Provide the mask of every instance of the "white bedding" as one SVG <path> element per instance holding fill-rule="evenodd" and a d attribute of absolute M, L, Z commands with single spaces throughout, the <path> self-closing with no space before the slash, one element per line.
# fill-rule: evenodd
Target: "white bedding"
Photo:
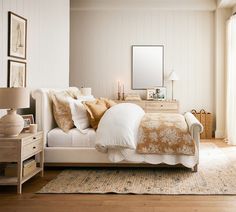
<path fill-rule="evenodd" d="M 96 133 L 94 129 L 90 128 L 86 129 L 86 133 L 82 133 L 76 128 L 71 129 L 68 133 L 63 132 L 61 129 L 57 128 L 53 129 L 48 133 L 48 141 L 47 146 L 50 147 L 95 147 L 95 137 Z"/>
<path fill-rule="evenodd" d="M 136 148 L 138 137 L 138 131 L 141 120 L 145 113 L 141 107 L 135 104 L 129 103 L 121 103 L 123 104 L 118 104 L 114 106 L 107 110 L 101 119 L 99 123 L 98 128 L 96 134 L 96 147 L 99 151 L 106 152 L 108 149 L 113 148 L 117 149 L 121 148 L 122 149 L 126 148 L 135 150 Z"/>
<path fill-rule="evenodd" d="M 147 154 L 140 154 L 136 153 L 136 150 L 126 149 L 109 149 L 108 152 L 108 156 L 109 160 L 115 163 L 121 162 L 123 161 L 135 163 L 140 163 L 157 164 L 164 163 L 170 165 L 182 164 L 186 167 L 191 168 L 198 163 L 198 151 L 196 151 L 196 155 L 192 156 L 186 155 L 167 155 Z"/>

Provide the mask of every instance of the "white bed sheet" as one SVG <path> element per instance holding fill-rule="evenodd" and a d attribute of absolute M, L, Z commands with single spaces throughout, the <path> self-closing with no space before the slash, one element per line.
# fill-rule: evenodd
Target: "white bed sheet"
<path fill-rule="evenodd" d="M 60 128 L 54 128 L 48 133 L 47 146 L 50 147 L 95 147 L 95 137 L 96 133 L 94 129 L 90 128 L 87 129 L 82 133 L 76 128 L 71 129 L 68 133 L 63 132 Z"/>

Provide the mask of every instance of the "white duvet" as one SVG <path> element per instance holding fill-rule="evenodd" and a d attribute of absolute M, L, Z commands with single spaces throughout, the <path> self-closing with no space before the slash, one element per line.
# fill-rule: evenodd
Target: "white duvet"
<path fill-rule="evenodd" d="M 96 148 L 100 151 L 107 152 L 108 149 L 131 149 L 135 150 L 137 145 L 138 137 L 138 130 L 141 120 L 145 113 L 141 107 L 135 104 L 129 103 L 121 103 L 123 104 L 118 104 L 112 107 L 108 110 L 106 112 L 103 116 L 99 123 L 96 135 L 96 144 L 95 142 Z"/>

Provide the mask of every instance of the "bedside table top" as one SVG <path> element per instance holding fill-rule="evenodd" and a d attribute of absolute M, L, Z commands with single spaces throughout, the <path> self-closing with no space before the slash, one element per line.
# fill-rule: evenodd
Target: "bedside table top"
<path fill-rule="evenodd" d="M 40 132 L 34 133 L 24 132 L 19 134 L 18 136 L 12 137 L 7 137 L 2 134 L 0 134 L 0 140 L 4 139 L 5 141 L 8 140 L 14 141 L 15 140 L 29 139 L 27 138 L 32 137 L 42 134 L 43 134 L 43 131 L 38 131 Z"/>

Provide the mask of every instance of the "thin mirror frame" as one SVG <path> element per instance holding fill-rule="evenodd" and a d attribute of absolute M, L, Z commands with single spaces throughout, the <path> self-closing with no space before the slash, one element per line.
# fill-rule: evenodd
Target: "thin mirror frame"
<path fill-rule="evenodd" d="M 131 81 L 132 86 L 132 90 L 148 90 L 146 89 L 153 87 L 151 86 L 146 88 L 135 88 L 134 85 L 134 58 L 133 59 L 134 53 L 134 48 L 137 47 L 161 47 L 162 49 L 162 84 L 160 85 L 152 86 L 154 87 L 163 87 L 164 85 L 164 45 L 132 45 L 131 48 L 131 71 L 132 69 L 131 73 L 131 77 L 132 83 Z"/>

